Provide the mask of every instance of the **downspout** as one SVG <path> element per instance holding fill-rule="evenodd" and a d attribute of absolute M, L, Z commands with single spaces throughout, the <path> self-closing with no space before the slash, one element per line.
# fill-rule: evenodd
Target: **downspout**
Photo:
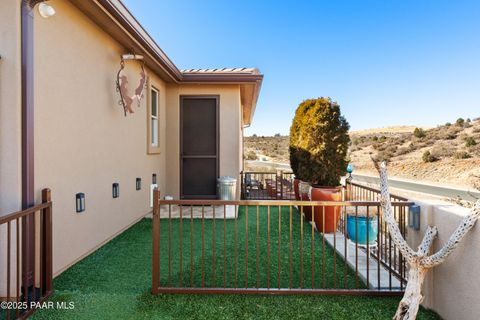
<path fill-rule="evenodd" d="M 34 58 L 33 51 L 34 43 L 33 34 L 34 30 L 33 11 L 33 6 L 36 4 L 35 1 L 23 0 L 21 12 L 21 83 L 22 117 L 22 204 L 23 210 L 34 205 L 34 112 L 34 78 L 33 71 Z"/>
<path fill-rule="evenodd" d="M 242 172 L 244 172 L 245 168 L 245 142 L 244 129 L 248 128 L 252 125 L 250 124 L 246 125 L 243 125 L 242 128 Z"/>
<path fill-rule="evenodd" d="M 34 52 L 34 16 L 33 7 L 44 0 L 22 0 L 21 5 L 21 94 L 22 126 L 22 208 L 25 209 L 35 205 L 34 184 Z M 34 238 L 34 217 L 29 215 L 22 221 L 22 252 L 23 288 L 27 289 L 35 285 L 33 282 L 35 245 Z"/>

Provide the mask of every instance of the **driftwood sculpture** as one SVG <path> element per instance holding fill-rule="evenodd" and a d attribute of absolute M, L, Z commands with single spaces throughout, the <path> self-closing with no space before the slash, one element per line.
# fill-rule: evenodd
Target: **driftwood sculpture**
<path fill-rule="evenodd" d="M 437 228 L 434 226 L 429 226 L 417 251 L 411 249 L 401 234 L 393 214 L 388 186 L 387 173 L 387 166 L 384 161 L 380 166 L 376 162 L 375 165 L 380 174 L 381 199 L 381 203 L 383 210 L 384 218 L 387 224 L 392 240 L 398 247 L 410 266 L 408 277 L 408 281 L 404 295 L 400 303 L 393 319 L 398 320 L 402 319 L 407 320 L 411 320 L 415 319 L 420 305 L 423 299 L 421 291 L 423 282 L 428 271 L 432 268 L 442 263 L 454 250 L 466 234 L 475 224 L 480 215 L 480 200 L 476 202 L 470 214 L 464 217 L 462 221 L 445 245 L 435 254 L 429 255 L 430 248 L 437 234 Z"/>
<path fill-rule="evenodd" d="M 117 74 L 116 88 L 119 93 L 120 97 L 119 104 L 123 106 L 125 116 L 129 113 L 134 113 L 132 105 L 136 99 L 138 106 L 140 106 L 140 102 L 143 96 L 143 91 L 145 87 L 146 83 L 146 72 L 144 67 L 144 63 L 141 64 L 140 81 L 132 96 L 129 96 L 127 86 L 129 82 L 126 75 L 123 75 L 122 73 L 125 66 L 125 60 L 143 60 L 143 56 L 132 54 L 128 54 L 121 57 L 120 68 Z"/>

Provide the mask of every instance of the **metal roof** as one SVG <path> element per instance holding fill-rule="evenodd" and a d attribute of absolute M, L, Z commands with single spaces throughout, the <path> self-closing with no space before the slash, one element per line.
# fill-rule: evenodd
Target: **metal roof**
<path fill-rule="evenodd" d="M 184 69 L 180 71 L 184 74 L 236 74 L 245 74 L 256 75 L 260 74 L 260 71 L 256 68 L 217 68 L 213 69 Z"/>

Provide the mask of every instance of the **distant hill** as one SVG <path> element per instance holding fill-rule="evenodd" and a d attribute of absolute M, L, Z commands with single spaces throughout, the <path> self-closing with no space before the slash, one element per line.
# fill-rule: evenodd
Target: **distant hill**
<path fill-rule="evenodd" d="M 407 133 L 411 133 L 415 130 L 416 126 L 391 126 L 387 127 L 371 129 L 365 129 L 361 130 L 351 131 L 350 134 L 362 135 L 375 134 L 386 134 Z M 427 128 L 421 128 L 424 129 L 429 129 Z"/>
<path fill-rule="evenodd" d="M 389 170 L 391 175 L 401 178 L 466 187 L 480 187 L 480 118 L 472 120 L 468 119 L 459 119 L 453 123 L 448 123 L 432 128 L 417 128 L 413 126 L 401 126 L 355 131 L 350 132 L 351 142 L 349 157 L 357 173 L 376 174 L 372 164 L 371 157 L 381 160 L 389 161 Z M 261 160 L 279 163 L 289 163 L 288 147 L 289 143 L 289 136 L 277 136 L 272 137 L 258 136 L 245 137 L 245 152 L 246 160 Z"/>
<path fill-rule="evenodd" d="M 279 135 L 273 136 L 255 136 L 245 137 L 245 156 L 247 160 L 268 160 L 279 163 L 289 163 L 289 153 L 288 149 L 289 143 L 289 136 L 283 136 Z"/>

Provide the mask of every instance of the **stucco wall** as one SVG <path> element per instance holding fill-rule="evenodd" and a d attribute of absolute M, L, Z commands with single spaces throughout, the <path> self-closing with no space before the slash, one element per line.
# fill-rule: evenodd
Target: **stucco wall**
<path fill-rule="evenodd" d="M 56 15 L 48 19 L 41 18 L 35 9 L 35 46 L 35 194 L 39 203 L 41 190 L 46 187 L 52 189 L 53 211 L 53 270 L 56 275 L 100 246 L 149 212 L 149 186 L 154 172 L 163 195 L 169 194 L 179 198 L 179 95 L 220 95 L 220 174 L 238 177 L 242 162 L 240 85 L 167 85 L 148 69 L 149 84 L 159 90 L 160 154 L 147 154 L 147 104 L 149 100 L 149 87 L 145 92 L 145 98 L 134 114 L 124 117 L 122 107 L 118 105 L 119 96 L 115 89 L 116 74 L 119 68 L 119 56 L 127 51 L 67 1 L 53 0 L 48 2 L 56 9 Z M 0 83 L 0 213 L 4 214 L 21 209 L 21 81 L 20 44 L 20 6 L 16 0 L 0 1 L 0 38 L 1 42 Z M 140 68 L 137 63 L 127 62 L 126 69 L 130 82 L 130 93 L 138 83 Z M 75 195 L 78 191 L 86 194 L 86 212 L 76 214 Z M 112 199 L 112 185 L 115 181 L 120 184 L 120 198 Z M 135 180 L 138 176 L 142 178 L 142 190 L 135 191 Z M 5 240 L 0 237 L 0 254 L 5 257 Z M 0 297 L 4 295 L 4 281 L 0 285 Z M 5 279 L 4 268 L 0 268 L 0 279 Z"/>
<path fill-rule="evenodd" d="M 147 155 L 147 90 L 139 108 L 135 107 L 135 113 L 124 117 L 122 106 L 118 105 L 119 96 L 115 89 L 116 73 L 119 69 L 120 55 L 127 52 L 79 11 L 65 1 L 49 1 L 56 11 L 54 18 L 41 19 L 36 12 L 35 21 L 35 96 L 36 102 L 35 125 L 35 187 L 37 196 L 44 187 L 51 187 L 54 206 L 53 211 L 54 273 L 58 273 L 130 225 L 149 212 L 149 193 L 152 174 L 156 173 L 161 188 L 165 189 L 165 153 Z M 149 71 L 150 81 L 160 92 L 160 148 L 165 149 L 165 84 Z M 140 68 L 136 62 L 126 62 L 126 72 L 129 77 L 131 94 L 138 83 Z M 80 214 L 76 213 L 75 195 L 79 192 L 85 193 L 86 211 Z M 120 198 L 112 199 L 112 185 L 115 181 L 120 184 Z M 136 177 L 142 178 L 142 188 L 139 192 L 135 190 Z"/>
<path fill-rule="evenodd" d="M 1 0 L 0 5 L 0 122 L 0 215 L 4 215 L 21 209 L 21 89 L 20 33 L 20 6 L 17 0 Z M 3 260 L 6 255 L 6 225 L 0 228 L 0 255 L 2 263 L 0 270 L 0 297 L 5 296 L 6 290 L 6 268 Z M 16 225 L 12 222 L 12 236 L 15 236 Z M 12 248 L 12 259 L 16 259 L 15 248 Z M 16 271 L 12 270 L 12 280 Z"/>
<path fill-rule="evenodd" d="M 430 271 L 426 279 L 423 291 L 425 298 L 423 305 L 434 310 L 447 320 L 473 320 L 478 319 L 480 312 L 480 306 L 478 299 L 480 292 L 480 279 L 476 271 L 480 263 L 480 227 L 478 223 L 462 241 L 457 248 L 447 259 L 444 263 Z M 434 243 L 432 252 L 438 251 L 449 238 L 460 223 L 462 219 L 469 211 L 458 206 L 437 202 L 414 201 L 421 206 L 421 228 L 418 232 L 408 228 L 408 241 L 413 248 L 417 248 L 421 241 L 428 225 L 435 225 L 438 229 L 438 237 Z"/>
<path fill-rule="evenodd" d="M 180 167 L 179 163 L 180 155 L 180 139 L 179 135 L 180 131 L 179 125 L 180 119 L 180 95 L 220 95 L 219 106 L 219 140 L 220 157 L 219 172 L 220 176 L 229 176 L 236 177 L 239 181 L 239 173 L 241 169 L 241 161 L 238 155 L 241 150 L 241 140 L 239 136 L 241 119 L 240 94 L 240 90 L 239 85 L 168 85 L 167 90 L 167 116 L 168 120 L 167 125 L 167 159 L 168 169 L 166 173 L 168 183 L 165 189 L 161 190 L 162 195 L 171 195 L 178 199 L 180 192 L 180 186 L 179 175 Z M 237 186 L 237 197 L 239 196 L 239 192 L 238 181 Z"/>

